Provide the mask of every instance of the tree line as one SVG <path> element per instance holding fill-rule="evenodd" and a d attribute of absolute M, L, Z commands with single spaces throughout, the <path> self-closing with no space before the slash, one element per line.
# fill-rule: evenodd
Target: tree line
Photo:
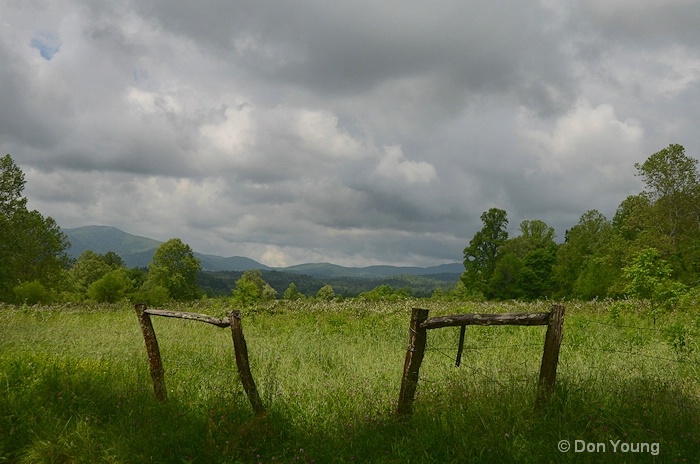
<path fill-rule="evenodd" d="M 555 243 L 555 230 L 540 220 L 525 220 L 519 226 L 520 236 L 509 238 L 507 212 L 494 207 L 481 215 L 483 228 L 477 232 L 464 250 L 465 271 L 461 278 L 463 294 L 489 299 L 573 299 L 616 298 L 631 296 L 652 300 L 652 304 L 669 304 L 691 290 L 696 292 L 700 279 L 700 186 L 697 160 L 686 155 L 682 145 L 673 144 L 650 156 L 644 163 L 635 163 L 636 173 L 643 181 L 645 188 L 642 192 L 625 198 L 619 205 L 613 218 L 609 219 L 596 210 L 587 211 L 580 217 L 579 222 L 567 231 L 562 244 Z"/>
<path fill-rule="evenodd" d="M 700 179 L 697 160 L 686 155 L 683 145 L 672 144 L 634 166 L 645 187 L 644 191 L 623 199 L 611 220 L 596 210 L 585 211 L 576 225 L 566 231 L 563 243 L 557 243 L 554 229 L 539 219 L 521 221 L 516 237 L 509 237 L 507 211 L 493 207 L 481 215 L 482 226 L 464 250 L 465 271 L 455 286 L 436 285 L 431 296 L 437 299 L 525 300 L 617 298 L 632 296 L 650 300 L 653 308 L 665 307 L 687 294 L 697 294 L 700 281 Z M 53 219 L 27 209 L 27 199 L 22 196 L 25 185 L 24 175 L 9 154 L 0 160 L 0 302 L 35 303 L 54 301 L 94 301 L 113 302 L 126 299 L 158 305 L 171 300 L 186 301 L 200 298 L 214 286 L 224 287 L 216 276 L 202 277 L 201 266 L 189 245 L 174 237 L 160 245 L 147 269 L 127 269 L 121 257 L 112 252 L 101 255 L 88 250 L 74 261 L 65 253 L 71 244 Z M 311 282 L 304 276 L 287 283 L 288 276 L 266 275 L 276 289 L 266 281 L 260 271 L 245 271 L 227 291 L 236 303 L 245 305 L 276 298 L 296 299 L 309 297 L 329 299 L 353 295 L 366 299 L 392 299 L 428 295 L 428 290 L 422 287 L 416 295 L 409 284 L 399 288 L 403 280 L 386 281 L 369 290 L 366 283 L 345 283 L 340 291 L 328 283 Z"/>

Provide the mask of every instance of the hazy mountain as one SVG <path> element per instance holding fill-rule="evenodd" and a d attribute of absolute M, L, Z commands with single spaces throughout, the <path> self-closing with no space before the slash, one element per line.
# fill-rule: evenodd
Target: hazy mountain
<path fill-rule="evenodd" d="M 158 247 L 162 242 L 148 238 L 130 234 L 113 227 L 103 226 L 86 226 L 72 229 L 63 229 L 71 244 L 68 254 L 75 259 L 86 250 L 91 250 L 97 253 L 102 254 L 112 251 L 122 257 L 128 267 L 147 267 L 152 259 L 153 255 Z M 258 262 L 248 258 L 236 256 L 232 257 L 223 257 L 203 254 L 195 252 L 195 256 L 199 259 L 204 270 L 219 271 L 242 271 L 250 269 L 271 269 Z"/>
<path fill-rule="evenodd" d="M 148 265 L 156 249 L 162 242 L 148 238 L 129 234 L 113 227 L 105 226 L 85 226 L 72 229 L 63 229 L 71 244 L 68 253 L 72 258 L 78 258 L 85 250 L 91 250 L 98 254 L 102 254 L 112 251 L 122 257 L 128 267 L 144 267 Z"/>
<path fill-rule="evenodd" d="M 147 267 L 156 249 L 162 242 L 150 238 L 132 235 L 114 227 L 104 226 L 86 226 L 72 229 L 63 229 L 71 244 L 68 254 L 75 259 L 88 249 L 100 254 L 112 251 L 121 256 L 128 267 Z M 455 279 L 464 271 L 462 263 L 453 263 L 430 267 L 404 267 L 383 265 L 363 267 L 347 267 L 326 263 L 310 263 L 275 269 L 287 272 L 307 275 L 324 279 L 348 277 L 365 279 L 382 278 L 399 275 L 430 276 L 439 280 L 448 280 Z M 237 256 L 229 257 L 202 254 L 195 252 L 195 256 L 199 258 L 204 270 L 215 271 L 244 271 L 250 269 L 272 270 L 273 269 L 249 258 Z"/>

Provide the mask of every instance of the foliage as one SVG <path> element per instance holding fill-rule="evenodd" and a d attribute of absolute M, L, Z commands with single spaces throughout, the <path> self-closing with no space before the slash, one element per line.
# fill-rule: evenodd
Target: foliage
<path fill-rule="evenodd" d="M 648 248 L 639 252 L 633 260 L 631 264 L 623 269 L 623 273 L 629 280 L 628 291 L 635 297 L 651 300 L 651 311 L 655 321 L 659 309 L 668 309 L 676 305 L 679 298 L 685 291 L 685 285 L 671 280 L 671 266 L 661 258 L 658 251 L 654 248 Z"/>
<path fill-rule="evenodd" d="M 127 294 L 133 292 L 133 282 L 128 276 L 127 269 L 120 267 L 107 273 L 99 279 L 94 282 L 88 287 L 87 294 L 92 300 L 103 303 L 115 303 L 124 299 Z"/>
<path fill-rule="evenodd" d="M 635 166 L 646 187 L 645 191 L 627 197 L 620 204 L 612 221 L 594 209 L 583 214 L 575 226 L 566 231 L 564 244 L 554 243 L 554 231 L 541 221 L 523 221 L 520 226 L 520 236 L 508 239 L 506 211 L 492 209 L 482 215 L 483 228 L 474 236 L 465 250 L 465 269 L 462 280 L 466 288 L 489 299 L 517 299 L 530 300 L 547 298 L 588 299 L 619 297 L 629 294 L 650 300 L 653 314 L 661 310 L 682 306 L 687 288 L 696 286 L 700 280 L 700 176 L 697 159 L 687 156 L 682 145 L 672 144 Z"/>
<path fill-rule="evenodd" d="M 389 285 L 381 285 L 369 291 L 361 293 L 358 298 L 370 301 L 396 301 L 400 299 L 405 299 L 411 297 L 411 292 L 409 288 L 404 288 L 395 290 Z"/>
<path fill-rule="evenodd" d="M 61 282 L 58 277 L 69 261 L 66 251 L 69 245 L 66 237 L 53 219 L 49 217 L 44 217 L 37 211 L 26 210 L 27 199 L 22 196 L 25 184 L 24 174 L 8 154 L 0 159 L 0 301 L 12 301 L 15 296 L 14 288 L 26 282 L 38 281 L 48 290 L 56 289 Z"/>
<path fill-rule="evenodd" d="M 554 241 L 555 233 L 553 229 L 541 220 L 525 220 L 520 225 L 520 236 L 504 240 L 500 243 L 498 252 L 493 257 L 494 266 L 489 279 L 484 285 L 470 287 L 472 291 L 481 287 L 487 297 L 500 300 L 511 299 L 532 300 L 551 296 L 554 285 L 552 271 L 556 256 L 557 246 Z M 463 281 L 466 287 L 471 280 L 469 266 L 473 266 L 476 261 L 468 263 Z"/>
<path fill-rule="evenodd" d="M 650 231 L 655 231 L 659 238 L 669 243 L 669 252 L 673 253 L 675 259 L 671 263 L 674 275 L 681 281 L 687 284 L 696 281 L 700 265 L 700 250 L 698 246 L 700 235 L 700 174 L 698 170 L 698 160 L 687 156 L 683 145 L 673 144 L 652 155 L 642 164 L 635 164 L 639 175 L 644 181 L 647 188 L 645 193 L 649 198 L 652 205 Z"/>
<path fill-rule="evenodd" d="M 671 273 L 671 269 L 667 262 L 661 258 L 659 252 L 654 248 L 649 248 L 639 252 L 630 265 L 623 269 L 623 273 L 630 281 L 628 290 L 633 296 L 645 299 L 654 299 L 659 292 L 662 285 L 670 279 Z"/>
<path fill-rule="evenodd" d="M 114 268 L 107 263 L 104 257 L 90 250 L 85 250 L 78 258 L 70 270 L 70 278 L 74 291 L 83 296 L 87 296 L 87 291 L 91 284 L 100 279 Z"/>
<path fill-rule="evenodd" d="M 38 279 L 30 282 L 25 282 L 16 286 L 14 290 L 16 298 L 16 302 L 23 304 L 34 305 L 42 303 L 50 303 L 52 300 L 50 293 Z"/>
<path fill-rule="evenodd" d="M 496 269 L 499 250 L 508 238 L 507 226 L 508 222 L 506 211 L 496 208 L 492 208 L 480 216 L 483 226 L 470 241 L 469 246 L 464 249 L 464 258 L 465 272 L 461 279 L 466 287 L 490 296 L 488 285 Z"/>
<path fill-rule="evenodd" d="M 261 270 L 261 274 L 264 280 L 280 294 L 284 294 L 291 284 L 305 297 L 314 297 L 320 288 L 326 285 L 331 285 L 335 294 L 345 297 L 356 297 L 360 294 L 382 285 L 389 285 L 393 288 L 404 288 L 416 297 L 430 297 L 435 291 L 442 292 L 450 292 L 459 280 L 459 274 L 413 275 L 401 275 L 379 278 L 342 277 L 326 278 L 319 278 L 293 272 Z M 209 297 L 229 296 L 235 287 L 235 283 L 242 275 L 243 271 L 203 271 L 198 274 L 198 284 Z M 460 288 L 464 289 L 463 283 Z"/>
<path fill-rule="evenodd" d="M 162 286 L 154 284 L 152 281 L 146 281 L 134 295 L 134 301 L 147 304 L 149 306 L 155 307 L 164 305 L 172 300 L 170 295 L 168 289 Z"/>
<path fill-rule="evenodd" d="M 296 284 L 293 282 L 291 282 L 283 294 L 283 299 L 288 300 L 295 300 L 299 299 L 304 298 L 304 295 L 296 288 Z"/>
<path fill-rule="evenodd" d="M 177 301 L 189 301 L 197 299 L 201 296 L 201 290 L 198 285 L 197 276 L 201 268 L 199 260 L 195 257 L 192 249 L 179 238 L 173 238 L 161 244 L 157 249 L 149 266 L 149 271 L 147 281 L 151 288 L 162 287 L 166 289 L 171 298 Z"/>
<path fill-rule="evenodd" d="M 277 292 L 268 283 L 263 280 L 261 271 L 256 269 L 245 271 L 240 279 L 236 281 L 236 286 L 233 292 L 233 302 L 244 307 L 250 306 L 259 302 L 272 300 L 276 298 Z"/>
<path fill-rule="evenodd" d="M 316 294 L 316 298 L 320 299 L 321 300 L 328 301 L 333 300 L 336 296 L 332 286 L 330 285 L 324 285 L 324 286 L 320 288 Z"/>

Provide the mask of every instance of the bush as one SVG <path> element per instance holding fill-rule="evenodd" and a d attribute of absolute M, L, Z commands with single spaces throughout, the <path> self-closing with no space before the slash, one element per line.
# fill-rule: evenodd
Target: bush
<path fill-rule="evenodd" d="M 49 292 L 42 283 L 36 280 L 29 282 L 25 282 L 14 287 L 14 293 L 16 298 L 19 303 L 33 305 L 41 303 L 47 303 L 51 301 L 51 296 Z"/>
<path fill-rule="evenodd" d="M 327 301 L 333 300 L 336 296 L 332 286 L 328 285 L 324 285 L 324 286 L 320 288 L 316 294 L 316 298 Z"/>
<path fill-rule="evenodd" d="M 239 305 L 244 306 L 248 306 L 263 301 L 270 301 L 276 299 L 278 293 L 268 283 L 264 281 L 260 270 L 249 270 L 244 272 L 241 278 L 236 282 L 236 286 L 232 293 L 234 302 Z"/>
<path fill-rule="evenodd" d="M 126 269 L 120 268 L 109 272 L 96 281 L 89 285 L 87 292 L 88 297 L 98 302 L 114 303 L 123 299 L 132 286 L 132 281 L 128 278 Z"/>
<path fill-rule="evenodd" d="M 149 284 L 145 284 L 134 296 L 134 302 L 147 304 L 149 306 L 160 306 L 171 301 L 171 298 L 168 289 L 162 286 Z"/>

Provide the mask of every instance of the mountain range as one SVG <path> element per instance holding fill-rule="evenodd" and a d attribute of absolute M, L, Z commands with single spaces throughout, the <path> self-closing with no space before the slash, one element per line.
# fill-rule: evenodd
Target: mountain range
<path fill-rule="evenodd" d="M 194 252 L 195 256 L 200 260 L 203 270 L 212 271 L 243 271 L 251 269 L 257 269 L 269 271 L 274 270 L 307 275 L 319 278 L 338 278 L 342 277 L 365 278 L 382 278 L 399 275 L 428 276 L 439 276 L 443 279 L 449 275 L 454 275 L 455 279 L 464 271 L 463 263 L 452 263 L 429 267 L 410 267 L 383 265 L 360 267 L 348 267 L 327 263 L 309 263 L 280 268 L 272 268 L 249 258 L 240 256 L 224 257 Z M 114 227 L 90 225 L 76 228 L 63 229 L 71 244 L 67 254 L 73 258 L 78 258 L 86 249 L 101 254 L 111 251 L 119 255 L 124 261 L 127 267 L 147 267 L 155 251 L 162 242 L 149 238 L 130 234 Z"/>

